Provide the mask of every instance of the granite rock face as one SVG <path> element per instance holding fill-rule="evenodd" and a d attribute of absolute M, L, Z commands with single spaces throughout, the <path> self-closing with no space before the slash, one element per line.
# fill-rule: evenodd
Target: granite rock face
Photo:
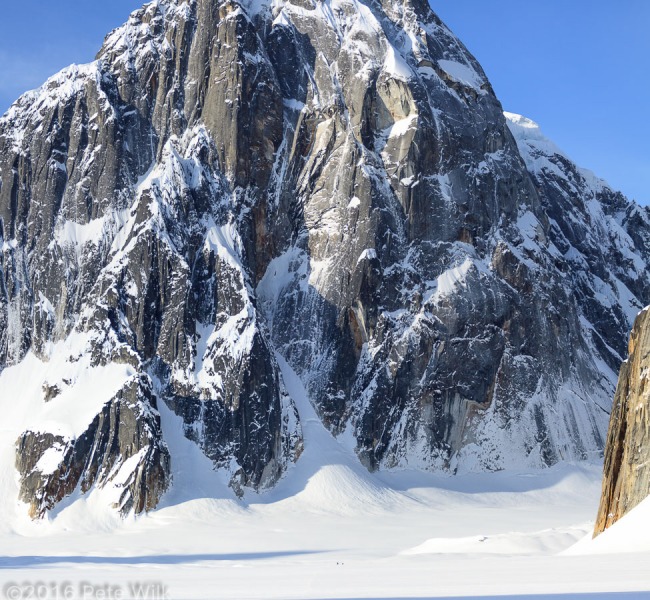
<path fill-rule="evenodd" d="M 650 312 L 647 308 L 637 317 L 629 342 L 629 357 L 621 367 L 618 384 L 612 410 L 606 446 L 602 495 L 595 527 L 594 535 L 601 533 L 632 509 L 650 494 L 650 467 L 648 463 L 648 456 L 650 452 L 650 394 L 648 388 L 648 375 L 650 371 Z"/>
<path fill-rule="evenodd" d="M 294 0 L 269 3 L 202 0 L 156 0 L 133 14 L 126 25 L 109 34 L 94 64 L 68 68 L 17 101 L 0 122 L 0 368 L 9 382 L 29 360 L 42 366 L 41 398 L 29 400 L 51 418 L 20 436 L 21 496 L 39 516 L 80 485 L 83 492 L 110 480 L 97 465 L 114 465 L 127 455 L 141 457 L 121 509 L 150 509 L 170 483 L 173 463 L 156 407 L 170 408 L 169 427 L 180 427 L 229 478 L 235 491 L 271 487 L 300 455 L 303 442 L 298 413 L 284 386 L 276 358 L 280 354 L 301 378 L 321 419 L 334 435 L 351 432 L 360 460 L 370 469 L 408 467 L 456 471 L 545 466 L 561 460 L 595 458 L 602 452 L 617 370 L 625 350 L 623 332 L 650 295 L 646 276 L 650 250 L 648 213 L 576 167 L 524 119 L 505 116 L 481 67 L 424 2 Z M 141 412 L 151 435 L 145 439 L 132 427 L 107 433 L 127 444 L 104 444 L 102 431 L 116 402 L 97 391 L 97 412 L 69 438 L 59 436 L 52 415 L 61 421 L 84 377 L 111 369 L 139 381 Z M 59 468 L 74 475 L 64 489 L 34 467 L 48 448 L 64 448 Z M 54 356 L 68 356 L 57 378 L 48 373 Z M 86 465 L 80 449 L 92 446 L 99 453 Z"/>
<path fill-rule="evenodd" d="M 21 476 L 20 498 L 28 504 L 31 517 L 42 517 L 59 502 L 78 488 L 83 494 L 96 485 L 103 487 L 109 482 L 119 490 L 114 507 L 126 516 L 132 509 L 137 513 L 154 508 L 169 484 L 169 453 L 162 440 L 160 418 L 156 411 L 155 398 L 145 377 L 137 377 L 128 382 L 102 409 L 82 434 L 72 440 L 50 433 L 27 431 L 21 435 L 16 445 L 16 467 Z"/>

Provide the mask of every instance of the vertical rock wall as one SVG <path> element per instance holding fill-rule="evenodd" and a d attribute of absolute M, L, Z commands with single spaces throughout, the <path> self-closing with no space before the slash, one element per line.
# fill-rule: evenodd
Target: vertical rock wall
<path fill-rule="evenodd" d="M 606 444 L 602 494 L 595 527 L 594 535 L 598 535 L 622 517 L 650 494 L 650 311 L 647 307 L 636 319 L 629 341 L 629 356 L 621 367 L 617 389 L 613 404 Z"/>

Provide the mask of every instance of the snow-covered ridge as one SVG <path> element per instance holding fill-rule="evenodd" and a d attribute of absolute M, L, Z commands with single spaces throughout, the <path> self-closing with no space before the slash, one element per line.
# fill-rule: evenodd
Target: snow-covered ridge
<path fill-rule="evenodd" d="M 507 123 L 523 159 L 547 205 L 551 221 L 550 238 L 556 250 L 560 249 L 565 259 L 578 268 L 585 269 L 595 251 L 601 264 L 607 264 L 607 257 L 616 256 L 612 268 L 607 268 L 598 275 L 588 274 L 590 289 L 598 303 L 607 310 L 620 306 L 624 320 L 621 329 L 628 332 L 644 303 L 636 298 L 633 290 L 648 277 L 648 265 L 644 257 L 650 246 L 643 230 L 650 222 L 649 210 L 628 200 L 619 192 L 612 189 L 607 182 L 597 177 L 589 170 L 579 167 L 553 141 L 546 137 L 537 123 L 521 115 L 505 112 Z M 589 317 L 582 315 L 581 320 L 589 337 L 596 331 Z M 589 223 L 588 229 L 582 234 L 577 236 L 573 228 L 579 222 Z M 625 355 L 623 344 L 617 354 L 622 361 Z"/>
<path fill-rule="evenodd" d="M 556 170 L 555 164 L 548 160 L 554 156 L 560 156 L 571 162 L 571 158 L 544 134 L 539 124 L 524 116 L 506 111 L 504 113 L 508 126 L 516 141 L 522 156 L 531 170 L 536 173 L 544 169 Z M 579 172 L 594 192 L 599 192 L 606 188 L 612 190 L 611 186 L 588 169 L 577 167 Z"/>

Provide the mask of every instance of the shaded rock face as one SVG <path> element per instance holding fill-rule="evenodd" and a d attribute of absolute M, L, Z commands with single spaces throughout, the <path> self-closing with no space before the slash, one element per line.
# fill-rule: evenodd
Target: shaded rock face
<path fill-rule="evenodd" d="M 60 501 L 78 489 L 84 494 L 94 486 L 104 487 L 109 482 L 118 489 L 114 505 L 124 516 L 133 510 L 137 513 L 154 508 L 170 483 L 169 452 L 162 441 L 160 418 L 156 411 L 156 403 L 148 382 L 143 376 L 130 381 L 102 409 L 82 434 L 72 440 L 50 433 L 27 431 L 21 435 L 16 445 L 16 467 L 21 477 L 20 499 L 27 503 L 31 517 L 42 517 Z"/>
<path fill-rule="evenodd" d="M 234 489 L 271 487 L 301 452 L 303 435 L 294 402 L 285 391 L 276 360 L 278 352 L 301 377 L 322 420 L 335 435 L 350 432 L 361 461 L 371 469 L 398 467 L 465 470 L 539 466 L 600 455 L 626 325 L 650 294 L 640 279 L 650 255 L 648 213 L 591 179 L 519 123 L 506 120 L 481 67 L 424 3 L 294 1 L 271 4 L 204 0 L 156 0 L 133 14 L 126 25 L 109 35 L 94 64 L 64 70 L 39 89 L 22 97 L 0 121 L 0 369 L 17 370 L 30 352 L 46 364 L 54 351 L 70 351 L 69 369 L 87 360 L 89 370 L 127 364 L 145 383 L 152 424 L 160 400 L 179 416 L 186 436 L 230 476 Z M 19 438 L 23 497 L 39 515 L 72 491 L 75 477 L 84 491 L 107 482 L 82 461 L 81 443 L 35 427 Z M 170 460 L 162 427 L 151 426 L 154 442 L 132 442 L 133 455 L 147 447 L 138 471 L 146 488 L 129 486 L 127 508 L 150 509 L 170 481 Z M 76 474 L 63 488 L 33 469 L 48 448 L 65 448 L 62 468 Z M 42 389 L 48 415 L 64 402 L 63 384 L 48 380 Z M 101 465 L 118 461 L 124 448 L 97 442 Z"/>
<path fill-rule="evenodd" d="M 595 527 L 594 535 L 601 533 L 632 509 L 650 494 L 650 465 L 647 460 L 650 449 L 650 395 L 648 387 L 648 375 L 650 371 L 650 311 L 646 308 L 636 319 L 629 343 L 629 357 L 621 366 L 618 385 L 614 399 L 606 445 L 602 494 Z"/>

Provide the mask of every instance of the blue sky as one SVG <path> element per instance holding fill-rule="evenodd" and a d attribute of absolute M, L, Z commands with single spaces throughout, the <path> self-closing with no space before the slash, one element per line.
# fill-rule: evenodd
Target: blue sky
<path fill-rule="evenodd" d="M 632 198 L 650 204 L 650 62 L 650 0 L 466 0 L 429 0 L 434 9 L 480 61 L 505 109 L 525 115 L 539 122 L 544 131 L 580 165 L 589 168 Z M 59 0 L 55 3 L 44 3 L 40 0 L 5 2 L 0 28 L 0 113 L 24 91 L 40 85 L 47 77 L 68 64 L 92 60 L 106 33 L 123 22 L 131 11 L 140 6 L 142 0 L 112 0 L 105 2 L 86 0 Z"/>
<path fill-rule="evenodd" d="M 132 10 L 139 8 L 145 0 L 57 0 L 51 3 L 40 0 L 19 0 L 3 3 L 0 25 L 0 113 L 4 113 L 7 108 L 22 92 L 39 86 L 51 75 L 69 64 L 89 62 L 93 60 L 107 33 L 124 22 Z"/>

